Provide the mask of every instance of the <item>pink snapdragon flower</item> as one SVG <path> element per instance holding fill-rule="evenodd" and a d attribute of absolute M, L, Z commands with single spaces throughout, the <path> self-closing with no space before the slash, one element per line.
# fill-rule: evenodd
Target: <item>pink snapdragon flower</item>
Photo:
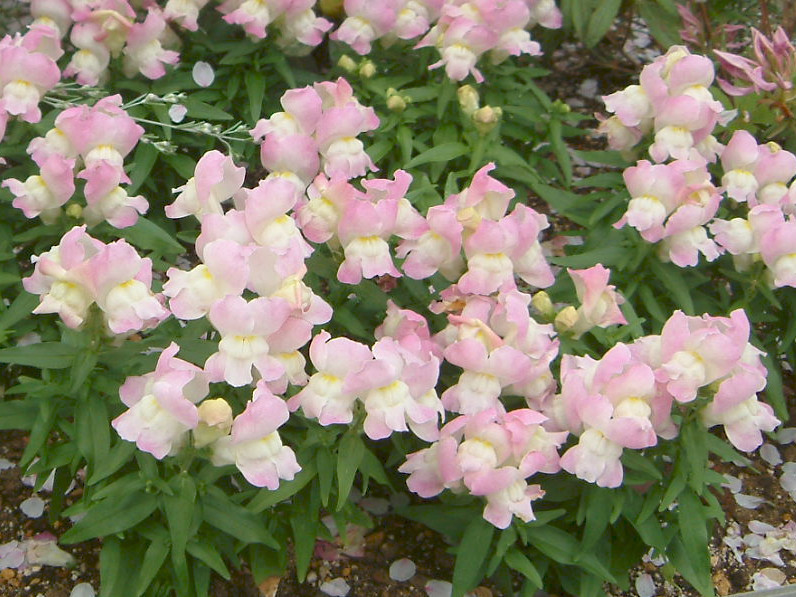
<path fill-rule="evenodd" d="M 41 121 L 41 113 L 39 102 L 42 96 L 60 81 L 61 73 L 53 58 L 42 53 L 30 51 L 23 45 L 14 45 L 7 35 L 0 43 L 0 113 L 19 117 L 26 122 L 35 123 Z"/>
<path fill-rule="evenodd" d="M 761 94 L 773 91 L 779 88 L 786 91 L 793 89 L 793 80 L 796 73 L 796 50 L 782 27 L 778 27 L 771 39 L 752 27 L 753 53 L 755 58 L 751 59 L 733 53 L 714 50 L 724 70 L 733 78 L 746 85 L 742 86 L 722 78 L 718 80 L 719 86 L 730 96 L 741 96 L 753 93 Z"/>
<path fill-rule="evenodd" d="M 311 376 L 307 385 L 287 402 L 291 412 L 301 408 L 304 415 L 310 418 L 317 418 L 321 425 L 346 424 L 353 420 L 353 408 L 358 394 L 351 390 L 351 384 L 366 362 L 372 359 L 371 351 L 367 346 L 346 338 L 332 338 L 328 332 L 322 330 L 311 342 L 309 350 L 310 358 L 317 372 Z"/>
<path fill-rule="evenodd" d="M 748 320 L 744 311 L 739 308 L 730 314 L 729 318 L 704 315 L 700 317 L 687 316 L 680 311 L 676 311 L 665 324 L 661 333 L 660 358 L 661 365 L 655 372 L 657 381 L 666 385 L 667 389 L 678 402 L 689 402 L 696 398 L 698 390 L 727 375 L 739 361 L 743 355 L 748 341 L 750 329 Z"/>
<path fill-rule="evenodd" d="M 387 34 L 397 23 L 398 12 L 403 4 L 401 0 L 374 1 L 370 0 L 344 0 L 344 7 L 346 18 L 338 29 L 330 35 L 330 39 L 345 42 L 361 55 L 368 54 L 371 50 L 371 45 L 373 41 Z"/>
<path fill-rule="evenodd" d="M 357 284 L 363 278 L 371 278 L 386 274 L 399 278 L 402 274 L 394 265 L 387 240 L 392 235 L 397 213 L 397 205 L 391 202 L 383 201 L 375 205 L 365 201 L 352 201 L 346 205 L 346 209 L 340 221 L 338 233 L 345 257 L 338 270 L 337 276 L 340 281 L 349 284 Z"/>
<path fill-rule="evenodd" d="M 270 392 L 262 379 L 257 385 L 243 413 L 234 418 L 230 435 L 222 437 L 212 444 L 213 452 L 212 461 L 217 467 L 233 463 L 251 484 L 257 487 L 265 487 L 271 490 L 277 489 L 280 479 L 292 480 L 301 469 L 291 448 L 283 444 L 277 429 L 289 419 L 289 412 L 283 400 Z"/>
<path fill-rule="evenodd" d="M 15 197 L 12 202 L 13 206 L 23 211 L 24 215 L 29 218 L 40 217 L 44 223 L 53 223 L 61 213 L 61 207 L 73 196 L 75 189 L 73 170 L 75 163 L 75 159 L 67 159 L 57 155 L 52 155 L 42 161 L 40 165 L 41 170 L 39 175 L 32 175 L 23 182 L 13 178 L 9 178 L 3 181 L 1 186 L 9 189 Z"/>
<path fill-rule="evenodd" d="M 115 335 L 154 327 L 169 316 L 170 312 L 162 305 L 162 298 L 153 294 L 150 288 L 152 280 L 152 261 L 148 258 L 141 258 L 133 247 L 123 240 L 118 240 L 107 245 L 96 255 L 90 261 L 89 273 L 95 294 L 95 301 L 104 314 L 109 328 Z"/>
<path fill-rule="evenodd" d="M 608 285 L 610 270 L 598 264 L 590 268 L 582 270 L 566 269 L 575 284 L 576 293 L 581 304 L 577 309 L 578 319 L 573 328 L 573 333 L 578 337 L 593 327 L 604 327 L 617 324 L 626 324 L 627 322 L 619 307 L 624 302 L 624 298 L 617 293 L 613 285 Z"/>
<path fill-rule="evenodd" d="M 367 361 L 350 383 L 351 390 L 361 396 L 367 413 L 363 426 L 366 434 L 372 439 L 383 439 L 390 436 L 393 431 L 405 432 L 411 429 L 419 438 L 433 442 L 438 436 L 437 420 L 443 413 L 443 408 L 434 389 L 438 379 L 440 362 L 438 358 L 424 351 L 420 354 L 408 349 L 392 338 L 385 335 L 372 346 L 373 361 Z"/>
<path fill-rule="evenodd" d="M 231 295 L 218 301 L 210 308 L 208 319 L 222 336 L 218 346 L 218 351 L 209 357 L 204 366 L 210 381 L 225 381 L 231 385 L 238 387 L 252 383 L 253 378 L 252 371 L 254 369 L 264 381 L 273 381 L 285 373 L 284 366 L 270 354 L 268 336 L 279 330 L 291 314 L 292 308 L 288 302 L 279 298 L 258 298 L 248 302 L 240 296 Z"/>
<path fill-rule="evenodd" d="M 199 28 L 197 21 L 200 10 L 207 4 L 209 0 L 168 0 L 163 10 L 163 17 L 170 22 L 176 22 L 189 31 L 195 31 Z"/>
<path fill-rule="evenodd" d="M 150 79 L 158 79 L 166 74 L 164 64 L 175 65 L 179 60 L 179 52 L 172 50 L 168 50 L 163 47 L 167 25 L 161 10 L 150 7 L 143 23 L 135 23 L 130 27 L 123 52 L 124 56 L 124 74 L 130 78 L 139 72 Z"/>
<path fill-rule="evenodd" d="M 22 280 L 23 287 L 30 293 L 40 295 L 40 303 L 32 312 L 36 314 L 57 313 L 68 327 L 77 328 L 82 325 L 88 314 L 89 307 L 93 304 L 95 296 L 89 273 L 88 261 L 102 250 L 104 244 L 87 234 L 85 226 L 74 227 L 63 235 L 58 245 L 34 258 L 35 268 L 32 275 Z"/>
<path fill-rule="evenodd" d="M 113 420 L 112 425 L 123 439 L 136 442 L 138 448 L 160 459 L 177 451 L 184 442 L 188 431 L 196 428 L 199 423 L 199 415 L 196 405 L 209 393 L 208 381 L 200 368 L 175 356 L 179 349 L 177 343 L 171 343 L 160 355 L 155 370 L 142 376 L 128 377 L 119 391 L 122 402 L 129 407 L 127 411 Z"/>
<path fill-rule="evenodd" d="M 83 216 L 88 225 L 92 225 L 105 221 L 117 228 L 124 228 L 132 226 L 137 222 L 139 214 L 144 214 L 148 210 L 149 204 L 143 196 L 130 197 L 124 188 L 120 187 L 121 177 L 119 169 L 108 162 L 102 161 L 91 168 L 82 171 L 79 177 L 86 180 L 86 185 L 84 190 L 87 206 L 83 211 Z"/>
<path fill-rule="evenodd" d="M 165 208 L 166 215 L 171 218 L 179 218 L 194 214 L 200 221 L 204 215 L 211 213 L 223 213 L 221 205 L 239 193 L 243 184 L 245 175 L 245 168 L 236 166 L 231 157 L 226 156 L 215 149 L 204 154 L 196 164 L 195 175 L 175 191 L 180 191 L 174 202 Z"/>
<path fill-rule="evenodd" d="M 187 320 L 197 319 L 206 315 L 216 302 L 228 296 L 239 296 L 246 287 L 249 276 L 249 269 L 247 260 L 252 251 L 231 240 L 219 239 L 205 245 L 202 254 L 203 262 L 188 272 L 170 267 L 166 274 L 168 279 L 163 288 L 164 295 L 170 298 L 169 307 L 176 317 Z"/>

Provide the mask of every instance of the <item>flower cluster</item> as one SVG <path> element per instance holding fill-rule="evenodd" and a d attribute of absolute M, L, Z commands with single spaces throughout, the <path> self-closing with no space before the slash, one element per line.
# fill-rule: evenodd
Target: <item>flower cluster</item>
<path fill-rule="evenodd" d="M 139 73 L 151 79 L 157 79 L 165 74 L 165 64 L 177 64 L 180 53 L 165 48 L 175 43 L 173 32 L 168 27 L 161 10 L 155 3 L 148 3 L 145 20 L 136 22 L 137 13 L 127 0 L 31 0 L 31 14 L 35 18 L 33 26 L 43 24 L 53 28 L 58 38 L 62 38 L 69 32 L 71 43 L 76 49 L 63 73 L 66 77 L 74 76 L 79 83 L 85 85 L 98 85 L 105 77 L 111 57 L 123 55 L 124 74 L 129 77 Z"/>
<path fill-rule="evenodd" d="M 246 33 L 256 38 L 263 39 L 267 36 L 266 28 L 273 23 L 278 27 L 280 34 L 277 43 L 281 46 L 300 54 L 321 43 L 323 36 L 333 25 L 330 21 L 316 16 L 313 10 L 315 0 L 279 0 L 275 2 L 264 2 L 260 0 L 225 0 L 217 9 L 224 14 L 224 21 L 242 26 Z M 165 11 L 174 18 L 180 18 L 183 26 L 194 31 L 196 27 L 196 12 L 208 0 L 169 0 Z"/>
<path fill-rule="evenodd" d="M 648 152 L 655 162 L 663 162 L 669 158 L 700 161 L 714 161 L 718 147 L 712 132 L 722 116 L 723 110 L 722 104 L 713 98 L 709 90 L 715 75 L 712 62 L 704 56 L 691 54 L 685 46 L 672 46 L 667 53 L 642 69 L 639 85 L 631 85 L 619 92 L 603 97 L 607 110 L 615 115 L 602 121 L 598 130 L 608 136 L 609 144 L 613 149 L 624 150 L 636 145 L 645 133 L 652 132 L 655 139 Z"/>
<path fill-rule="evenodd" d="M 615 487 L 621 484 L 623 474 L 620 458 L 624 448 L 639 449 L 656 445 L 658 437 L 670 439 L 676 436 L 677 428 L 671 417 L 673 404 L 688 404 L 701 396 L 709 400 L 698 410 L 705 426 L 723 425 L 730 442 L 743 451 L 755 450 L 762 442 L 761 431 L 772 431 L 779 423 L 769 405 L 759 402 L 756 395 L 765 386 L 766 370 L 760 360 L 761 352 L 748 343 L 749 323 L 743 310 L 736 310 L 728 317 L 688 317 L 678 310 L 666 323 L 660 335 L 640 338 L 630 345 L 616 344 L 601 359 L 564 355 L 561 366 L 561 392 L 547 413 L 558 427 L 579 436 L 579 441 L 561 457 L 561 467 L 579 477 L 602 486 Z"/>
<path fill-rule="evenodd" d="M 8 119 L 15 116 L 29 123 L 39 122 L 42 116 L 39 103 L 43 95 L 57 84 L 62 76 L 56 62 L 62 53 L 59 39 L 54 28 L 44 24 L 39 24 L 31 27 L 25 35 L 5 36 L 0 40 L 0 141 L 4 137 Z"/>
<path fill-rule="evenodd" d="M 747 85 L 742 87 L 722 78 L 718 79 L 719 86 L 729 95 L 740 96 L 755 93 L 771 92 L 779 89 L 785 91 L 792 91 L 796 74 L 796 50 L 790 40 L 787 33 L 782 27 L 778 27 L 771 39 L 752 27 L 752 40 L 754 59 L 747 58 L 733 53 L 714 50 L 724 70 L 734 79 Z"/>
<path fill-rule="evenodd" d="M 705 57 L 688 54 L 683 48 L 676 47 L 642 71 L 640 86 L 633 86 L 603 98 L 609 110 L 617 114 L 601 123 L 600 130 L 609 135 L 609 144 L 621 148 L 632 146 L 650 129 L 656 132 L 650 153 L 657 164 L 642 160 L 622 174 L 631 198 L 626 212 L 615 226 L 633 226 L 647 242 L 662 242 L 661 254 L 681 267 L 697 265 L 700 252 L 711 262 L 725 252 L 731 254 L 738 270 L 748 269 L 757 260 L 766 265 L 771 284 L 776 287 L 796 285 L 796 271 L 793 215 L 796 210 L 796 156 L 773 142 L 760 145 L 748 131 L 736 130 L 725 147 L 710 134 L 716 125 L 722 123 L 720 105 L 713 100 L 707 88 L 713 78 L 713 67 Z M 666 99 L 659 109 L 653 100 L 664 79 L 671 88 L 681 89 L 682 95 Z M 726 219 L 718 217 L 720 206 L 730 203 L 728 207 L 747 206 L 743 216 Z M 723 171 L 719 185 L 714 184 L 707 162 L 717 162 Z M 666 119 L 660 120 L 662 114 L 676 114 L 685 120 L 674 125 Z M 699 125 L 692 134 L 689 123 L 699 119 Z M 669 107 L 681 105 L 683 109 L 670 112 Z M 629 140 L 627 146 L 620 143 L 619 138 Z"/>
<path fill-rule="evenodd" d="M 88 235 L 84 226 L 73 228 L 65 234 L 58 245 L 34 258 L 35 270 L 31 276 L 22 281 L 27 292 L 41 296 L 40 304 L 34 309 L 33 313 L 57 313 L 68 327 L 78 328 L 86 321 L 92 303 L 97 305 L 110 332 L 114 334 L 127 334 L 156 326 L 169 315 L 160 298 L 151 292 L 152 262 L 147 258 L 141 258 L 133 247 L 122 239 L 106 245 Z"/>
<path fill-rule="evenodd" d="M 261 141 L 260 154 L 263 167 L 275 176 L 287 178 L 295 182 L 298 192 L 303 193 L 308 184 L 321 170 L 326 176 L 347 179 L 361 176 L 376 169 L 357 136 L 377 128 L 380 121 L 372 108 L 362 106 L 354 96 L 350 84 L 341 77 L 335 82 L 326 81 L 302 88 L 287 91 L 280 100 L 285 111 L 274 114 L 268 119 L 260 119 L 251 133 L 256 141 Z"/>
<path fill-rule="evenodd" d="M 84 193 L 87 206 L 82 212 L 86 222 L 91 226 L 103 220 L 118 228 L 131 227 L 148 208 L 148 202 L 141 196 L 130 197 L 121 185 L 130 181 L 123 167 L 124 159 L 137 144 L 144 131 L 121 107 L 121 96 L 115 95 L 100 100 L 93 106 L 79 105 L 62 111 L 55 120 L 54 126 L 44 137 L 33 138 L 28 147 L 28 152 L 40 169 L 40 174 L 31 176 L 24 181 L 9 178 L 2 183 L 16 196 L 12 204 L 30 218 L 39 217 L 46 222 L 53 222 L 61 212 L 61 208 L 75 193 L 75 168 L 79 161 L 83 166 L 76 176 L 85 181 Z"/>

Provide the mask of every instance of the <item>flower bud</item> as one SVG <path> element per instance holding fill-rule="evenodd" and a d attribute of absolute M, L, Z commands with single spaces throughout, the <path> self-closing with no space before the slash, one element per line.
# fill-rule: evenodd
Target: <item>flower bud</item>
<path fill-rule="evenodd" d="M 544 291 L 539 291 L 534 294 L 531 301 L 534 308 L 535 308 L 545 317 L 552 320 L 555 316 L 555 311 L 551 300 L 548 294 Z"/>
<path fill-rule="evenodd" d="M 565 308 L 556 315 L 554 322 L 556 330 L 560 333 L 572 330 L 579 318 L 576 308 L 571 305 Z"/>
<path fill-rule="evenodd" d="M 233 421 L 233 417 L 231 408 L 227 402 L 222 398 L 204 400 L 198 407 L 199 421 L 198 425 L 193 431 L 194 443 L 195 447 L 200 448 L 205 446 L 228 434 L 231 428 Z"/>
<path fill-rule="evenodd" d="M 401 112 L 406 109 L 407 104 L 407 100 L 403 97 L 394 89 L 390 88 L 387 92 L 387 107 L 392 111 L 397 112 Z"/>
<path fill-rule="evenodd" d="M 460 87 L 457 92 L 459 104 L 462 110 L 466 115 L 470 116 L 480 107 L 480 100 L 478 92 L 475 88 L 468 84 Z"/>
<path fill-rule="evenodd" d="M 364 60 L 359 67 L 359 75 L 364 78 L 372 78 L 376 74 L 377 70 L 375 64 L 370 60 Z"/>
<path fill-rule="evenodd" d="M 351 73 L 356 72 L 357 66 L 354 60 L 349 56 L 344 54 L 339 58 L 337 65 L 346 71 Z"/>
<path fill-rule="evenodd" d="M 67 216 L 77 219 L 81 219 L 83 212 L 83 208 L 80 204 L 74 203 L 70 203 L 65 210 Z"/>
<path fill-rule="evenodd" d="M 502 115 L 502 109 L 499 107 L 494 108 L 490 106 L 485 106 L 473 112 L 472 118 L 477 130 L 481 135 L 485 135 L 492 131 L 498 123 Z"/>

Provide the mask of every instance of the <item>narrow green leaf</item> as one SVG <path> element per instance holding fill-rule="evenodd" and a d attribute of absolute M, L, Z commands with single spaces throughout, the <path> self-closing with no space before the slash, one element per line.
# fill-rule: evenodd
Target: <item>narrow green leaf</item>
<path fill-rule="evenodd" d="M 704 491 L 704 475 L 708 462 L 708 452 L 705 437 L 709 432 L 698 421 L 694 420 L 683 426 L 681 431 L 682 443 L 682 449 L 680 453 L 685 458 L 688 463 L 689 468 L 688 473 L 688 481 L 693 491 L 699 495 Z"/>
<path fill-rule="evenodd" d="M 365 450 L 365 446 L 359 434 L 354 432 L 348 432 L 343 438 L 338 449 L 337 462 L 338 498 L 336 510 L 340 510 L 346 502 L 354 480 L 355 475 L 364 455 Z"/>
<path fill-rule="evenodd" d="M 38 414 L 38 408 L 36 404 L 26 400 L 9 400 L 0 402 L 0 429 L 30 429 L 36 421 Z"/>
<path fill-rule="evenodd" d="M 160 570 L 169 552 L 169 547 L 165 542 L 159 541 L 152 541 L 146 551 L 140 566 L 136 595 L 140 596 L 144 594 Z"/>
<path fill-rule="evenodd" d="M 277 490 L 262 490 L 247 504 L 246 509 L 254 513 L 258 513 L 279 503 L 290 498 L 297 493 L 313 479 L 317 473 L 317 466 L 311 459 L 310 461 L 302 464 L 302 470 L 290 481 L 282 481 Z"/>
<path fill-rule="evenodd" d="M 187 113 L 190 118 L 201 120 L 234 120 L 233 116 L 226 112 L 215 106 L 192 97 L 187 97 L 183 103 L 189 111 Z"/>
<path fill-rule="evenodd" d="M 315 452 L 315 456 L 318 466 L 318 480 L 321 503 L 324 507 L 327 507 L 333 479 L 334 468 L 332 456 L 327 447 L 321 447 Z"/>
<path fill-rule="evenodd" d="M 495 527 L 480 517 L 475 517 L 467 526 L 457 549 L 452 581 L 453 586 L 452 597 L 462 597 L 466 591 L 472 590 L 481 579 L 482 571 L 485 565 L 487 556 L 489 552 Z"/>
<path fill-rule="evenodd" d="M 172 255 L 185 253 L 185 249 L 180 243 L 176 241 L 171 233 L 166 231 L 157 224 L 148 218 L 138 218 L 136 224 L 121 231 L 122 236 L 137 247 L 144 249 Z"/>
<path fill-rule="evenodd" d="M 580 549 L 580 553 L 586 553 L 591 551 L 604 532 L 607 528 L 611 514 L 613 500 L 614 496 L 612 491 L 593 486 L 588 487 L 586 515 L 583 536 Z"/>
<path fill-rule="evenodd" d="M 106 499 L 91 506 L 85 517 L 78 522 L 61 537 L 61 541 L 66 544 L 76 543 L 97 537 L 105 536 L 124 531 L 133 527 L 147 518 L 157 507 L 158 501 L 155 495 L 139 492 L 124 495 L 118 499 Z"/>
<path fill-rule="evenodd" d="M 262 517 L 234 503 L 219 490 L 218 492 L 208 492 L 201 500 L 203 508 L 203 518 L 210 525 L 246 543 L 262 543 L 276 549 L 280 546 L 271 534 L 267 531 Z"/>
<path fill-rule="evenodd" d="M 683 273 L 678 267 L 668 263 L 663 263 L 657 260 L 651 260 L 651 265 L 653 272 L 662 283 L 663 287 L 672 295 L 678 306 L 688 315 L 694 315 L 695 311 L 691 295 L 691 289 L 684 279 Z"/>
<path fill-rule="evenodd" d="M 505 563 L 510 567 L 525 576 L 533 585 L 536 589 L 542 589 L 544 585 L 542 577 L 531 561 L 521 552 L 515 548 L 510 548 L 504 557 Z"/>
<path fill-rule="evenodd" d="M 680 494 L 678 509 L 679 537 L 682 542 L 683 556 L 678 563 L 676 555 L 677 549 L 673 550 L 673 562 L 683 576 L 704 596 L 714 596 L 708 544 L 709 535 L 706 526 L 706 519 L 703 507 L 698 497 L 693 492 L 687 491 Z M 683 567 L 683 560 L 687 560 L 690 565 Z"/>
<path fill-rule="evenodd" d="M 23 291 L 14 300 L 0 315 L 0 332 L 7 330 L 30 315 L 33 310 L 40 302 L 40 296 Z"/>
<path fill-rule="evenodd" d="M 290 524 L 293 534 L 296 563 L 296 571 L 299 582 L 304 582 L 310 565 L 314 548 L 317 532 L 317 512 L 305 512 L 300 510 L 290 517 Z"/>
<path fill-rule="evenodd" d="M 121 541 L 115 537 L 108 537 L 104 542 L 100 554 L 100 575 L 101 579 L 100 588 L 100 597 L 115 597 L 115 589 L 117 585 L 121 585 L 120 581 L 122 557 L 121 554 Z"/>
<path fill-rule="evenodd" d="M 264 75 L 256 71 L 248 70 L 245 76 L 245 83 L 249 101 L 249 109 L 252 122 L 256 122 L 259 118 L 262 110 L 266 84 Z"/>
<path fill-rule="evenodd" d="M 622 4 L 621 0 L 602 0 L 591 15 L 588 22 L 583 40 L 586 47 L 592 48 L 603 38 L 610 28 L 616 17 Z"/>
<path fill-rule="evenodd" d="M 223 578 L 229 580 L 231 576 L 227 567 L 219 553 L 209 540 L 206 539 L 200 542 L 193 540 L 189 541 L 186 546 L 186 551 L 191 555 L 205 564 Z"/>
<path fill-rule="evenodd" d="M 134 154 L 133 166 L 129 174 L 131 180 L 131 184 L 127 186 L 126 191 L 128 195 L 133 196 L 139 189 L 147 179 L 157 159 L 159 152 L 155 146 L 150 143 L 139 143 Z"/>
<path fill-rule="evenodd" d="M 787 421 L 790 417 L 788 406 L 784 393 L 782 377 L 779 365 L 769 354 L 765 354 L 761 358 L 768 371 L 766 382 L 765 393 L 766 402 L 772 406 L 778 418 L 783 421 Z"/>
<path fill-rule="evenodd" d="M 456 142 L 450 142 L 437 145 L 425 151 L 411 159 L 403 167 L 408 169 L 428 163 L 442 162 L 446 162 L 462 156 L 466 154 L 468 150 L 467 146 L 462 143 Z"/>
<path fill-rule="evenodd" d="M 70 367 L 78 352 L 77 348 L 58 342 L 44 342 L 35 344 L 11 347 L 0 350 L 0 363 L 7 363 L 34 367 L 42 369 L 58 369 Z"/>

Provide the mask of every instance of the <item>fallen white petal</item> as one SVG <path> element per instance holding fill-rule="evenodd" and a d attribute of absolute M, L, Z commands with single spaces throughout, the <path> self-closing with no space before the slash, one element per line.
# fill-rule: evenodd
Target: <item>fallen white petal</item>
<path fill-rule="evenodd" d="M 656 590 L 655 584 L 652 576 L 646 573 L 641 573 L 636 579 L 635 586 L 638 597 L 654 597 Z"/>
<path fill-rule="evenodd" d="M 329 531 L 333 538 L 339 536 L 339 531 L 335 520 L 332 515 L 327 515 L 322 517 L 321 521 L 326 527 Z"/>
<path fill-rule="evenodd" d="M 414 562 L 407 558 L 401 558 L 401 559 L 394 561 L 389 568 L 389 575 L 391 579 L 401 582 L 407 581 L 415 575 L 417 568 Z"/>
<path fill-rule="evenodd" d="M 25 559 L 25 553 L 18 541 L 10 541 L 10 542 L 0 545 L 0 569 L 7 568 L 16 568 L 22 565 Z"/>
<path fill-rule="evenodd" d="M 174 104 L 169 108 L 168 113 L 171 120 L 175 123 L 180 123 L 185 117 L 187 113 L 187 107 L 183 105 L 179 104 Z"/>
<path fill-rule="evenodd" d="M 760 448 L 760 455 L 763 460 L 773 467 L 778 465 L 782 463 L 782 459 L 779 452 L 776 447 L 769 443 L 764 443 Z"/>
<path fill-rule="evenodd" d="M 748 523 L 748 527 L 751 532 L 759 535 L 763 535 L 776 530 L 774 526 L 764 522 L 756 520 L 753 520 Z"/>
<path fill-rule="evenodd" d="M 215 76 L 214 70 L 212 66 L 206 62 L 202 61 L 198 61 L 194 66 L 192 70 L 192 75 L 195 82 L 202 87 L 208 87 L 213 83 Z"/>
<path fill-rule="evenodd" d="M 752 577 L 752 589 L 755 591 L 759 591 L 776 588 L 781 586 L 786 577 L 782 573 L 782 581 L 779 582 L 763 571 L 758 571 Z M 771 568 L 767 568 L 766 571 L 771 570 L 778 572 L 778 570 Z"/>
<path fill-rule="evenodd" d="M 776 441 L 782 445 L 793 443 L 796 439 L 796 427 L 785 427 L 778 430 L 775 435 Z"/>
<path fill-rule="evenodd" d="M 92 585 L 89 583 L 84 582 L 79 584 L 74 587 L 70 594 L 70 597 L 95 597 L 96 593 Z"/>
<path fill-rule="evenodd" d="M 332 597 L 344 597 L 348 594 L 350 587 L 343 578 L 334 578 L 336 579 L 322 583 L 319 588 L 323 593 Z"/>
<path fill-rule="evenodd" d="M 44 512 L 45 503 L 41 498 L 34 496 L 23 501 L 20 505 L 20 509 L 24 514 L 30 518 L 39 518 Z"/>
<path fill-rule="evenodd" d="M 726 488 L 733 494 L 739 493 L 742 488 L 742 480 L 729 474 L 724 474 L 726 482 L 721 484 L 721 486 Z"/>
<path fill-rule="evenodd" d="M 383 498 L 363 498 L 358 505 L 368 512 L 374 515 L 382 515 L 387 513 L 390 506 L 390 502 Z"/>
<path fill-rule="evenodd" d="M 17 465 L 12 462 L 4 458 L 0 458 L 0 471 L 1 471 L 12 468 Z"/>
<path fill-rule="evenodd" d="M 767 501 L 762 498 L 755 496 L 745 494 L 741 493 L 735 493 L 734 496 L 735 500 L 740 507 L 748 509 L 755 509 Z"/>
<path fill-rule="evenodd" d="M 72 555 L 59 548 L 54 540 L 36 541 L 38 540 L 29 540 L 25 542 L 27 562 L 33 564 L 46 565 L 60 567 L 68 567 L 75 564 L 75 560 Z"/>
<path fill-rule="evenodd" d="M 435 580 L 429 580 L 424 587 L 427 597 L 451 597 L 452 591 L 452 585 L 449 581 Z"/>

